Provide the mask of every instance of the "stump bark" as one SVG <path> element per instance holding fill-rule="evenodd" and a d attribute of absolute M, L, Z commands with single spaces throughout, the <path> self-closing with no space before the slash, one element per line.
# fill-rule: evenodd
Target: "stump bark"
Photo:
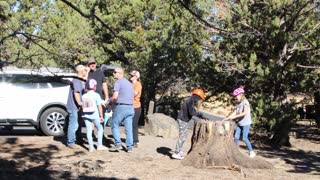
<path fill-rule="evenodd" d="M 187 155 L 182 162 L 183 165 L 197 167 L 195 168 L 214 167 L 214 166 L 218 167 L 222 166 L 227 167 L 231 167 L 238 166 L 247 168 L 268 169 L 272 168 L 271 164 L 257 157 L 253 158 L 249 158 L 248 155 L 245 155 L 240 152 L 238 147 L 234 143 L 234 136 L 233 136 L 236 125 L 234 122 L 224 121 L 225 122 L 217 121 L 208 121 L 203 120 L 196 122 L 193 132 L 192 139 L 192 144 L 190 149 Z"/>

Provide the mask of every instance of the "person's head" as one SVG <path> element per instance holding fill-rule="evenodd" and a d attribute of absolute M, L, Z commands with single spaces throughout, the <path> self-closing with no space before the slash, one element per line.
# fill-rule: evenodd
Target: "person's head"
<path fill-rule="evenodd" d="M 238 88 L 234 90 L 232 94 L 236 99 L 239 103 L 240 102 L 245 98 L 244 94 L 245 92 L 243 88 Z"/>
<path fill-rule="evenodd" d="M 86 89 L 91 90 L 96 90 L 97 82 L 95 79 L 88 79 L 86 82 L 86 86 L 85 84 L 86 88 Z"/>
<path fill-rule="evenodd" d="M 113 72 L 113 76 L 115 79 L 119 79 L 124 77 L 124 70 L 121 68 L 116 68 Z"/>
<path fill-rule="evenodd" d="M 194 95 L 195 95 L 199 96 L 203 101 L 205 98 L 205 94 L 203 90 L 204 89 L 196 88 L 192 91 L 193 96 Z"/>
<path fill-rule="evenodd" d="M 96 62 L 94 58 L 90 57 L 87 62 L 87 66 L 89 67 L 91 71 L 95 71 L 96 69 Z"/>
<path fill-rule="evenodd" d="M 133 82 L 137 81 L 140 77 L 140 75 L 139 71 L 134 70 L 130 72 L 130 81 Z"/>
<path fill-rule="evenodd" d="M 83 78 L 86 76 L 87 72 L 87 68 L 83 65 L 78 65 L 77 67 L 76 65 L 77 76 Z"/>
<path fill-rule="evenodd" d="M 195 104 L 197 108 L 199 108 L 201 103 L 205 98 L 205 94 L 203 90 L 204 89 L 196 88 L 192 91 L 192 95 L 195 96 L 196 96 L 200 99 L 195 103 L 197 104 Z"/>

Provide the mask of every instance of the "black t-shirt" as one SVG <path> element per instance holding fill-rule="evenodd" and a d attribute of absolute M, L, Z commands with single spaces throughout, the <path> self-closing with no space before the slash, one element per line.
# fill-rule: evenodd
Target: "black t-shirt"
<path fill-rule="evenodd" d="M 102 85 L 105 81 L 106 82 L 105 76 L 104 76 L 103 72 L 99 69 L 95 70 L 97 71 L 90 71 L 88 75 L 88 79 L 95 79 L 97 82 L 96 92 L 99 94 L 102 99 L 104 99 L 105 96 L 104 95 L 102 89 Z"/>
<path fill-rule="evenodd" d="M 181 106 L 181 108 L 178 114 L 178 119 L 183 120 L 181 121 L 189 122 L 191 120 L 192 116 L 196 116 L 200 118 L 203 118 L 203 114 L 201 112 L 197 111 L 195 107 L 197 102 L 201 99 L 200 98 L 198 95 L 193 95 L 189 97 L 188 97 Z"/>

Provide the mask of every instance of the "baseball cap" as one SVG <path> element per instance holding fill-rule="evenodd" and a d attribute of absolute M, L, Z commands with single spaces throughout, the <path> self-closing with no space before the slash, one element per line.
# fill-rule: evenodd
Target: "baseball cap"
<path fill-rule="evenodd" d="M 95 59 L 91 57 L 91 58 L 88 59 L 87 64 L 89 64 L 96 63 Z"/>
<path fill-rule="evenodd" d="M 140 75 L 139 71 L 134 70 L 132 71 L 131 71 L 130 75 L 135 76 L 138 78 L 140 77 Z"/>
<path fill-rule="evenodd" d="M 97 85 L 97 81 L 94 79 L 88 79 L 86 82 L 86 88 L 89 89 L 95 89 L 93 88 Z"/>
<path fill-rule="evenodd" d="M 79 72 L 86 69 L 86 67 L 82 65 L 78 65 L 77 67 L 76 65 L 76 71 Z"/>

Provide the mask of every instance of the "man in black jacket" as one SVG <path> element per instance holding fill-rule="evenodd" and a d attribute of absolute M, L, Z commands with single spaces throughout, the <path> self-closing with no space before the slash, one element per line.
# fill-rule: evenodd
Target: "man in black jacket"
<path fill-rule="evenodd" d="M 196 109 L 200 106 L 200 104 L 205 97 L 204 91 L 201 89 L 197 89 L 192 90 L 192 95 L 186 99 L 182 105 L 180 110 L 178 114 L 178 118 L 177 119 L 179 127 L 179 138 L 177 143 L 175 152 L 172 154 L 172 158 L 180 160 L 184 158 L 183 156 L 182 147 L 187 137 L 188 133 L 188 123 L 192 118 L 192 116 L 196 116 L 200 118 L 203 118 L 203 114 Z"/>

